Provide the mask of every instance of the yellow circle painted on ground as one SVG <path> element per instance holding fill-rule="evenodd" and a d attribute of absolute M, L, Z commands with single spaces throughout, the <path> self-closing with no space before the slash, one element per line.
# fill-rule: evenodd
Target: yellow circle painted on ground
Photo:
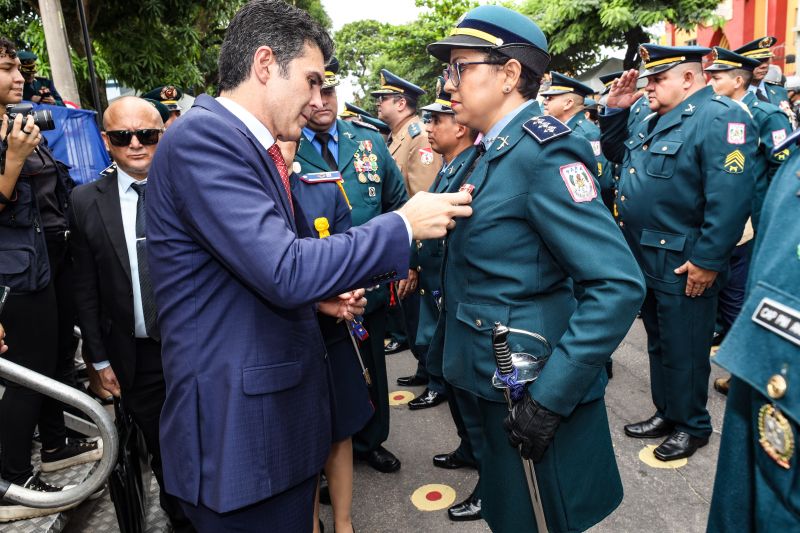
<path fill-rule="evenodd" d="M 412 503 L 421 511 L 438 511 L 448 508 L 454 504 L 456 497 L 456 493 L 454 489 L 446 485 L 438 484 L 428 484 L 420 487 L 413 492 L 411 496 Z"/>
<path fill-rule="evenodd" d="M 404 405 L 406 404 L 415 397 L 414 393 L 407 391 L 393 391 L 389 393 L 389 405 L 392 406 Z"/>
<path fill-rule="evenodd" d="M 670 461 L 662 461 L 655 457 L 653 452 L 657 446 L 655 445 L 647 445 L 639 452 L 639 459 L 644 463 L 652 468 L 667 469 L 676 469 L 684 466 L 689 463 L 687 458 Z"/>

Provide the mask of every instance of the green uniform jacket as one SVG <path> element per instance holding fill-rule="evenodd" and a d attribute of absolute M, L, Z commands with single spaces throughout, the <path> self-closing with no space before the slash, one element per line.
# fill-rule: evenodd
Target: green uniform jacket
<path fill-rule="evenodd" d="M 415 248 L 411 253 L 417 257 L 411 261 L 416 262 L 419 275 L 420 311 L 416 345 L 429 345 L 434 333 L 439 314 L 436 293 L 441 294 L 441 266 L 444 249 L 444 239 L 431 239 L 422 241 L 416 241 Z M 477 151 L 474 147 L 470 147 L 458 154 L 447 168 L 439 172 L 430 188 L 430 192 L 438 193 L 447 192 L 456 192 L 463 180 L 464 174 L 469 168 L 477 155 Z M 441 376 L 441 369 L 435 374 Z"/>
<path fill-rule="evenodd" d="M 601 189 L 608 189 L 612 187 L 612 181 L 603 179 L 612 177 L 606 171 L 608 162 L 601 150 L 600 136 L 601 136 L 599 127 L 585 118 L 583 112 L 580 112 L 575 115 L 567 122 L 567 126 L 571 128 L 574 134 L 579 135 L 588 140 L 590 144 L 597 161 L 596 167 L 593 171 L 598 178 Z"/>
<path fill-rule="evenodd" d="M 750 110 L 757 129 L 756 134 L 759 140 L 758 150 L 761 157 L 757 158 L 757 167 L 755 171 L 755 185 L 751 215 L 753 227 L 757 229 L 760 218 L 761 208 L 768 188 L 774 174 L 793 149 L 788 148 L 773 154 L 773 149 L 791 133 L 792 127 L 786 114 L 778 107 L 769 103 L 758 100 L 754 93 L 748 92 L 741 100 Z"/>
<path fill-rule="evenodd" d="M 618 223 L 644 273 L 649 288 L 673 294 L 684 294 L 687 274 L 677 275 L 672 271 L 688 260 L 701 268 L 726 273 L 730 254 L 741 235 L 750 210 L 754 180 L 754 161 L 757 149 L 755 139 L 748 140 L 755 128 L 745 108 L 726 97 L 715 95 L 709 85 L 691 95 L 678 106 L 662 116 L 654 115 L 636 125 L 629 134 L 627 110 L 600 117 L 604 154 L 612 161 L 622 164 L 617 197 Z M 725 281 L 719 275 L 713 287 L 705 292 L 711 297 Z"/>
<path fill-rule="evenodd" d="M 529 106 L 512 120 L 480 159 L 466 183 L 473 185 L 472 217 L 459 220 L 447 240 L 442 270 L 443 306 L 431 349 L 442 357 L 444 378 L 451 384 L 490 401 L 504 402 L 504 396 L 489 383 L 496 367 L 492 350 L 491 333 L 494 321 L 543 334 L 553 346 L 553 353 L 536 382 L 529 389 L 534 399 L 551 410 L 567 417 L 579 403 L 602 398 L 607 380 L 603 366 L 628 330 L 643 299 L 642 276 L 611 216 L 598 197 L 592 170 L 597 166 L 589 143 L 570 134 L 569 128 L 551 117 L 536 117 Z M 525 337 L 512 337 L 512 348 L 535 349 Z M 586 291 L 576 308 L 571 279 Z M 538 141 L 522 127 L 529 120 L 528 127 L 547 140 Z M 603 249 L 602 258 L 594 253 Z"/>
<path fill-rule="evenodd" d="M 402 175 L 388 151 L 385 141 L 375 128 L 355 121 L 348 122 L 337 119 L 338 141 L 338 169 L 344 181 L 343 186 L 350 206 L 353 226 L 361 225 L 381 214 L 396 210 L 408 200 Z M 329 168 L 318 152 L 305 136 L 301 136 L 301 140 L 295 159 L 301 166 L 300 174 L 328 172 Z M 388 295 L 386 286 L 367 292 L 368 305 L 366 312 L 368 313 L 385 305 Z M 364 168 L 369 160 L 369 170 Z"/>
<path fill-rule="evenodd" d="M 770 103 L 780 108 L 782 102 L 789 102 L 788 94 L 785 88 L 779 85 L 768 83 L 764 83 L 764 85 L 769 103 Z"/>

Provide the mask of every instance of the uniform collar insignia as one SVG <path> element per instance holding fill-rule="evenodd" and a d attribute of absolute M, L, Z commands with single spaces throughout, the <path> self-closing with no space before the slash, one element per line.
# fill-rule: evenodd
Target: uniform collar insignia
<path fill-rule="evenodd" d="M 509 145 L 508 140 L 509 136 L 502 137 L 498 136 L 497 138 L 500 142 L 500 144 L 497 149 L 497 151 L 499 151 L 504 147 Z"/>
<path fill-rule="evenodd" d="M 352 139 L 353 138 L 353 134 L 349 132 L 343 132 L 343 135 L 347 137 L 348 139 Z"/>
<path fill-rule="evenodd" d="M 690 103 L 685 110 L 685 112 L 692 113 L 696 108 L 697 107 Z"/>

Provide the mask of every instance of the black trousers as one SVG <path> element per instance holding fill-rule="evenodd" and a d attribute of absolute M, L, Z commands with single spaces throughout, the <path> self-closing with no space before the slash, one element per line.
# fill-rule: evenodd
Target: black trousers
<path fill-rule="evenodd" d="M 6 343 L 10 348 L 2 357 L 54 379 L 61 379 L 72 375 L 72 356 L 71 352 L 74 309 L 72 294 L 72 266 L 68 243 L 62 234 L 47 237 L 47 244 L 50 267 L 50 281 L 47 287 L 35 293 L 10 294 L 0 320 L 6 331 Z M 63 417 L 63 404 L 48 397 L 8 381 L 0 406 L 0 478 L 19 484 L 24 483 L 33 473 L 31 458 L 32 436 L 38 424 L 44 450 L 59 448 L 65 444 L 66 432 Z"/>
<path fill-rule="evenodd" d="M 122 401 L 127 411 L 132 417 L 142 433 L 150 455 L 150 465 L 160 488 L 160 504 L 170 519 L 175 530 L 179 532 L 194 531 L 183 511 L 177 498 L 166 493 L 164 487 L 159 432 L 159 421 L 165 398 L 165 385 L 161 357 L 161 347 L 159 343 L 150 339 L 136 339 L 136 372 L 132 386 L 122 390 Z"/>

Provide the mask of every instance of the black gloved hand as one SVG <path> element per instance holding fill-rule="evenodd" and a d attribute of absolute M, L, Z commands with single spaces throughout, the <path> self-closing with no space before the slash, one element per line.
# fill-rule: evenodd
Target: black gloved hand
<path fill-rule="evenodd" d="M 541 406 L 526 393 L 521 401 L 516 402 L 503 424 L 508 436 L 510 445 L 515 448 L 519 448 L 522 456 L 527 459 L 531 459 L 535 463 L 540 462 L 556 431 L 561 420 L 561 416 Z"/>

